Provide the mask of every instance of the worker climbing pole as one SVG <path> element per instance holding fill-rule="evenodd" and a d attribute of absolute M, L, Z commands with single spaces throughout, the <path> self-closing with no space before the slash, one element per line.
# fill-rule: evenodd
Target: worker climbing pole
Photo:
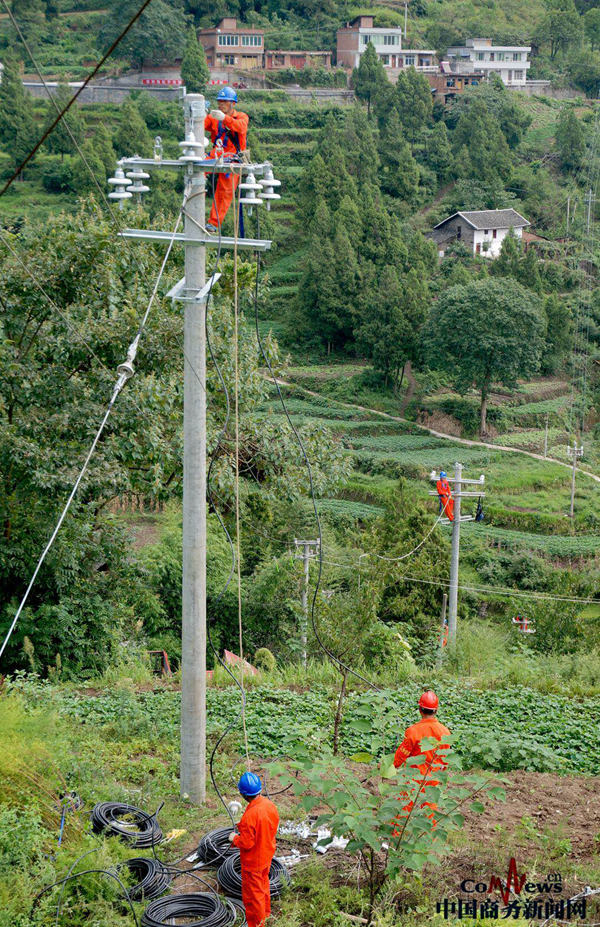
<path fill-rule="evenodd" d="M 235 106 L 238 101 L 237 92 L 229 86 L 225 86 L 219 92 L 217 98 L 218 107 L 211 110 L 206 116 L 204 126 L 209 133 L 214 147 L 209 157 L 221 161 L 225 159 L 240 161 L 246 148 L 249 119 L 247 114 L 236 110 Z M 229 209 L 236 189 L 240 180 L 240 174 L 234 171 L 227 173 L 212 174 L 214 199 L 207 225 L 209 229 L 218 230 L 224 221 Z"/>
<path fill-rule="evenodd" d="M 447 473 L 441 470 L 436 486 L 439 498 L 439 513 L 446 516 L 450 522 L 454 520 L 454 501 L 452 497 L 451 489 L 447 479 Z"/>

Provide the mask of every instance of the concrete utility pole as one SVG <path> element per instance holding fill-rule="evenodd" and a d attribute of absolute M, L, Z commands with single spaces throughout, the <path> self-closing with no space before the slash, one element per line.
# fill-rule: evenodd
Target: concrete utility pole
<path fill-rule="evenodd" d="M 590 232 L 592 213 L 592 206 L 595 201 L 596 197 L 591 189 L 590 189 L 586 195 L 585 200 L 587 207 L 587 214 L 586 227 L 588 236 Z"/>
<path fill-rule="evenodd" d="M 547 458 L 548 444 L 548 436 L 549 418 L 549 414 L 547 411 L 545 421 L 545 427 L 544 450 L 544 458 Z"/>
<path fill-rule="evenodd" d="M 474 515 L 461 515 L 461 499 L 465 497 L 479 497 L 484 496 L 483 487 L 485 483 L 485 478 L 483 474 L 477 479 L 462 479 L 462 464 L 458 462 L 455 465 L 455 474 L 453 478 L 448 477 L 448 482 L 454 484 L 452 496 L 454 500 L 454 515 L 452 525 L 451 557 L 449 589 L 448 632 L 448 645 L 455 644 L 457 632 L 457 616 L 459 573 L 460 545 L 460 527 L 461 521 L 474 521 Z M 476 485 L 483 488 L 478 491 L 468 491 L 463 490 L 463 485 Z M 435 482 L 438 477 L 435 471 L 431 471 L 430 480 Z M 430 495 L 438 496 L 437 491 L 430 491 Z"/>
<path fill-rule="evenodd" d="M 572 459 L 573 463 L 572 470 L 571 491 L 570 508 L 569 517 L 574 518 L 574 504 L 575 492 L 576 476 L 577 460 L 583 457 L 583 444 L 578 446 L 576 440 L 573 446 L 567 445 L 567 456 Z"/>
<path fill-rule="evenodd" d="M 204 802 L 206 793 L 206 501 L 206 350 L 205 325 L 206 303 L 213 286 L 221 276 L 217 273 L 206 283 L 206 247 L 258 251 L 270 248 L 271 241 L 233 238 L 208 234 L 205 229 L 206 174 L 232 173 L 232 162 L 220 158 L 206 159 L 204 134 L 205 100 L 202 94 L 184 95 L 185 140 L 179 144 L 183 154 L 176 160 L 163 159 L 161 139 L 156 138 L 153 159 L 135 157 L 121 159 L 114 178 L 109 179 L 114 191 L 109 196 L 122 204 L 135 193 L 146 193 L 147 169 L 183 171 L 185 181 L 184 232 L 180 233 L 125 228 L 120 234 L 123 238 L 170 243 L 183 243 L 185 250 L 185 276 L 166 295 L 174 301 L 184 303 L 184 419 L 182 640 L 181 756 L 180 793 L 195 803 Z M 246 176 L 252 172 L 253 190 L 258 189 L 254 175 L 271 176 L 269 162 L 263 164 L 237 163 L 234 168 Z M 262 182 L 267 195 L 273 198 L 272 183 Z M 251 203 L 258 205 L 264 202 L 253 193 Z"/>
<path fill-rule="evenodd" d="M 302 593 L 302 600 L 303 622 L 301 628 L 301 637 L 302 659 L 305 668 L 307 664 L 307 643 L 308 621 L 308 599 L 309 577 L 309 566 L 312 553 L 318 554 L 320 544 L 319 539 L 313 540 L 303 540 L 295 539 L 295 545 L 298 551 L 301 547 L 302 551 L 296 554 L 296 558 L 302 558 L 303 562 L 304 571 Z"/>
<path fill-rule="evenodd" d="M 438 648 L 437 665 L 441 667 L 443 654 L 444 636 L 446 620 L 447 605 L 448 599 L 447 593 L 443 593 L 441 620 L 439 644 Z"/>

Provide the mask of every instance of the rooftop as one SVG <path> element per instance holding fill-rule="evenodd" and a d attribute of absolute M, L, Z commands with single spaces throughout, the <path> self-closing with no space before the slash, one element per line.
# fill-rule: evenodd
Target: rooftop
<path fill-rule="evenodd" d="M 460 211 L 448 217 L 434 227 L 439 228 L 451 219 L 459 216 L 463 219 L 475 229 L 479 230 L 483 229 L 496 228 L 526 227 L 531 224 L 513 208 L 508 209 L 473 211 Z"/>

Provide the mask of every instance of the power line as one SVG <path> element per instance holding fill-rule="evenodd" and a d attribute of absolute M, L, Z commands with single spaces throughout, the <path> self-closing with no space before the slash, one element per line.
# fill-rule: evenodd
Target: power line
<path fill-rule="evenodd" d="M 60 112 L 35 145 L 9 178 L 0 191 L 0 198 L 4 195 L 33 157 L 90 82 L 96 75 L 110 56 L 150 4 L 151 0 L 144 0 L 142 5 L 130 20 L 125 28 L 115 40 L 67 104 Z"/>

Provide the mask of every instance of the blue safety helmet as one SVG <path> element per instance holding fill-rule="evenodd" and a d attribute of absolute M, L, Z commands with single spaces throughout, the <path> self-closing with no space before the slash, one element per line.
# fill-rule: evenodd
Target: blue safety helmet
<path fill-rule="evenodd" d="M 220 89 L 218 93 L 217 100 L 221 100 L 230 101 L 237 103 L 238 100 L 237 93 L 234 89 L 228 86 L 225 86 Z"/>
<path fill-rule="evenodd" d="M 238 783 L 238 791 L 245 797 L 256 797 L 262 790 L 262 786 L 261 779 L 255 774 L 251 772 L 245 772 L 241 777 Z"/>
<path fill-rule="evenodd" d="M 440 478 L 443 479 L 447 477 L 447 473 L 444 471 L 440 471 Z"/>

